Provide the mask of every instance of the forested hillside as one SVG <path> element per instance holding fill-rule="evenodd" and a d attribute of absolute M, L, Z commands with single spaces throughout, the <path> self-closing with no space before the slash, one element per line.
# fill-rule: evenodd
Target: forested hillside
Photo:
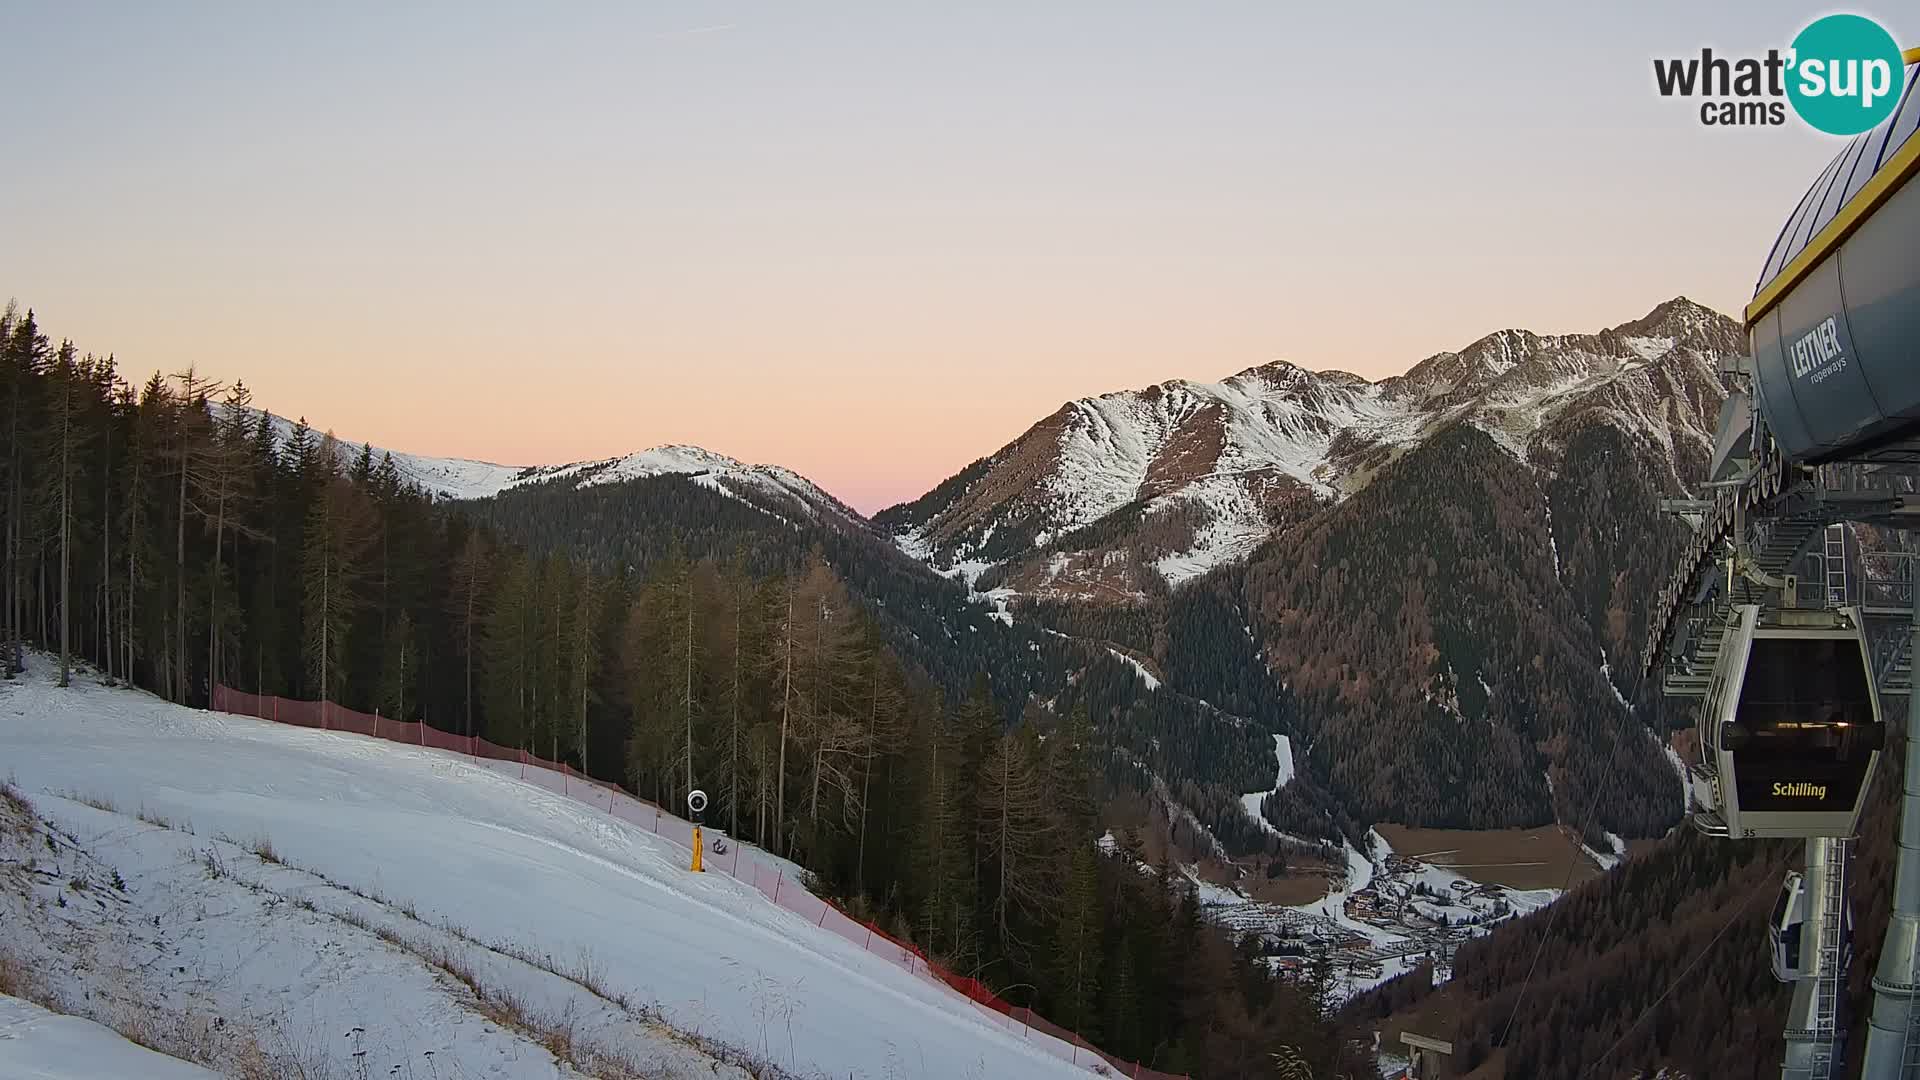
<path fill-rule="evenodd" d="M 1286 550 L 1256 559 L 1247 589 L 1267 636 L 1268 657 L 1302 703 L 1300 713 L 1317 735 L 1308 761 L 1357 816 L 1468 828 L 1538 825 L 1556 820 L 1585 828 L 1590 842 L 1602 847 L 1601 829 L 1629 836 L 1658 835 L 1680 817 L 1680 785 L 1659 744 L 1597 669 L 1602 643 L 1561 582 L 1546 494 L 1533 474 L 1474 427 L 1460 426 L 1411 452 L 1350 501 L 1289 537 Z"/>
<path fill-rule="evenodd" d="M 1683 495 L 1703 472 L 1723 391 L 1716 369 L 1743 348 L 1737 323 L 1680 296 L 1595 335 L 1500 330 L 1378 382 L 1275 362 L 1211 384 L 1180 380 L 1073 401 L 918 499 L 875 515 L 902 547 L 938 566 L 968 566 L 981 587 L 1013 594 L 1013 610 L 1052 629 L 1124 650 L 1160 674 L 1169 690 L 1293 736 L 1302 771 L 1267 813 L 1290 832 L 1339 828 L 1354 837 L 1376 820 L 1458 828 L 1572 824 L 1594 846 L 1660 835 L 1680 817 L 1679 782 L 1665 761 L 1638 674 L 1648 603 L 1685 526 L 1658 510 L 1661 497 Z"/>
<path fill-rule="evenodd" d="M 1765 921 L 1786 869 L 1799 865 L 1801 845 L 1790 840 L 1730 841 L 1703 837 L 1687 826 L 1614 871 L 1582 885 L 1552 908 L 1501 928 L 1461 948 L 1451 982 L 1440 990 L 1414 976 L 1394 982 L 1353 1004 L 1347 1018 L 1355 1033 L 1370 1032 L 1441 998 L 1457 1022 L 1452 1032 L 1461 1064 L 1485 1077 L 1591 1077 L 1595 1080 L 1652 1076 L 1663 1067 L 1695 1080 L 1756 1080 L 1778 1076 L 1789 987 L 1771 977 Z M 1842 1076 L 1859 1074 L 1871 985 L 1890 906 L 1904 741 L 1890 743 L 1864 813 L 1849 872 L 1855 931 L 1847 1006 L 1858 1019 Z"/>
<path fill-rule="evenodd" d="M 1210 850 L 1214 841 L 1232 855 L 1272 851 L 1275 839 L 1244 813 L 1239 797 L 1272 785 L 1271 733 L 1289 730 L 1286 698 L 1264 674 L 1233 599 L 1215 587 L 1188 589 L 1163 607 L 1089 608 L 1078 605 L 1021 606 L 1012 617 L 981 602 L 956 580 L 936 575 L 859 522 L 835 515 L 794 516 L 788 507 L 754 502 L 677 475 L 590 486 L 561 479 L 516 487 L 492 498 L 459 504 L 461 511 L 538 552 L 577 554 L 602 571 L 652 575 L 676 559 L 716 560 L 758 575 L 786 573 L 814 558 L 824 562 L 871 623 L 879 642 L 952 701 L 972 692 L 976 676 L 986 672 L 995 711 L 1009 725 L 1030 714 L 1042 719 L 1085 707 L 1116 754 L 1106 772 L 1116 789 L 1180 803 L 1210 835 L 1196 850 Z M 1174 683 L 1154 689 L 1123 656 L 1167 658 Z M 1298 834 L 1321 835 L 1331 832 L 1324 806 L 1293 818 Z"/>
<path fill-rule="evenodd" d="M 1312 991 L 1276 980 L 1250 948 L 1201 923 L 1194 893 L 1096 852 L 1095 800 L 1116 790 L 1212 772 L 1271 783 L 1253 748 L 1271 740 L 1238 716 L 1163 737 L 1212 706 L 1145 690 L 1133 667 L 1107 653 L 1069 671 L 1039 663 L 1035 682 L 995 688 L 1019 668 L 913 607 L 947 588 L 908 562 L 838 573 L 828 532 L 797 551 L 728 544 L 726 553 L 700 553 L 717 534 L 687 527 L 636 561 L 553 543 L 528 547 L 405 484 L 393 463 L 299 424 L 282 440 L 239 382 L 227 386 L 193 370 L 128 384 L 113 359 L 54 344 L 31 313 L 9 307 L 0 319 L 5 445 L 4 671 L 11 678 L 29 644 L 58 653 L 64 684 L 76 662 L 186 704 L 204 704 L 213 684 L 344 704 L 537 750 L 671 803 L 695 783 L 717 795 L 710 818 L 811 868 L 822 890 L 910 935 L 944 961 L 1125 1055 L 1208 1078 L 1266 1075 L 1275 1052 L 1291 1047 L 1319 1073 L 1363 1067 L 1356 1052 L 1339 1044 Z M 688 499 L 698 485 L 656 477 L 648 497 Z M 934 630 L 946 635 L 907 651 L 894 644 Z M 519 531 L 549 526 L 536 500 Z M 726 513 L 719 494 L 692 516 Z"/>

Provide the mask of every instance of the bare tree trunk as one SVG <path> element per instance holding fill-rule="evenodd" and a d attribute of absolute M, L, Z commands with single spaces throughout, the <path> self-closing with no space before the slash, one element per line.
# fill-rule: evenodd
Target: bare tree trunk
<path fill-rule="evenodd" d="M 102 547 L 102 576 L 100 586 L 101 604 L 98 643 L 98 651 L 104 661 L 107 677 L 110 682 L 114 679 L 114 644 L 111 630 L 112 616 L 111 593 L 111 487 L 112 465 L 111 441 L 112 423 L 112 383 L 109 379 L 108 388 L 109 413 L 103 436 L 104 440 L 101 531 Z"/>
<path fill-rule="evenodd" d="M 71 452 L 71 371 L 63 381 L 61 429 L 61 501 L 60 540 L 61 556 L 60 579 L 60 671 L 58 685 L 63 688 L 70 685 L 70 633 L 71 615 L 70 592 L 71 484 L 70 460 Z"/>
<path fill-rule="evenodd" d="M 579 606 L 580 640 L 578 645 L 580 710 L 579 715 L 578 744 L 580 771 L 584 774 L 588 773 L 587 740 L 589 686 L 589 676 L 591 665 L 593 606 L 591 595 L 592 584 L 590 576 L 582 585 L 582 602 Z"/>
<path fill-rule="evenodd" d="M 128 508 L 129 520 L 129 537 L 127 552 L 126 602 L 124 606 L 125 633 L 123 637 L 125 656 L 123 675 L 130 682 L 134 681 L 136 596 L 137 592 L 137 566 L 136 555 L 139 545 L 139 489 L 141 474 L 139 458 L 133 459 Z"/>
<path fill-rule="evenodd" d="M 862 783 L 861 814 L 857 852 L 855 884 L 864 891 L 864 849 L 869 813 L 869 802 L 875 729 L 877 725 L 880 668 L 877 660 L 873 662 L 873 693 L 866 739 L 864 771 Z"/>
<path fill-rule="evenodd" d="M 24 371 L 9 370 L 7 374 L 11 391 L 9 399 L 8 488 L 8 520 L 6 544 L 7 583 L 4 667 L 6 678 L 12 679 L 21 668 L 21 623 L 24 613 L 19 558 L 20 529 L 19 525 L 24 506 L 21 490 L 21 476 L 19 436 L 20 397 L 23 392 Z"/>
<path fill-rule="evenodd" d="M 465 718 L 466 734 L 470 739 L 473 734 L 472 686 L 472 672 L 473 668 L 472 653 L 473 598 L 474 584 L 469 580 L 466 599 L 465 623 Z"/>
<path fill-rule="evenodd" d="M 775 812 L 776 850 L 785 855 L 784 830 L 784 791 L 786 775 L 786 756 L 792 697 L 793 640 L 794 630 L 794 583 L 789 580 L 785 633 L 785 651 L 783 699 Z"/>
<path fill-rule="evenodd" d="M 177 672 L 174 679 L 176 694 L 174 700 L 184 704 L 186 699 L 187 659 L 185 627 L 186 617 L 185 543 L 188 479 L 190 460 L 186 414 L 184 409 L 180 420 L 180 478 L 178 488 L 178 503 L 176 561 L 176 609 L 175 628 Z M 191 408 L 193 402 L 187 401 L 184 407 Z"/>
<path fill-rule="evenodd" d="M 690 570 L 686 576 L 686 639 L 684 683 L 684 703 L 686 718 L 686 738 L 685 751 L 686 773 L 686 791 L 691 792 L 694 788 L 693 761 L 693 714 L 694 708 L 693 685 L 693 666 L 694 638 L 692 574 Z"/>
<path fill-rule="evenodd" d="M 729 762 L 729 836 L 738 838 L 738 807 L 740 788 L 739 753 L 740 686 L 743 608 L 736 581 L 735 610 L 735 633 L 733 651 Z"/>
<path fill-rule="evenodd" d="M 1003 854 L 998 881 L 998 895 L 996 904 L 1001 942 L 1006 942 L 1008 938 L 1007 913 L 1007 883 L 1011 873 L 1005 853 L 1010 850 L 1010 806 L 1013 799 L 1011 783 L 1012 748 L 1003 745 L 1001 753 L 1002 767 L 1000 810 L 1000 850 Z"/>
<path fill-rule="evenodd" d="M 207 673 L 210 695 L 212 687 L 219 678 L 220 609 L 219 600 L 220 569 L 224 535 L 225 479 L 223 474 L 216 504 L 215 544 L 212 562 L 210 589 L 208 661 Z"/>
<path fill-rule="evenodd" d="M 321 559 L 322 578 L 320 624 L 320 682 L 319 695 L 324 718 L 325 703 L 329 696 L 329 665 L 330 653 L 329 646 L 331 589 L 330 585 L 331 553 L 325 549 L 328 538 L 323 535 Z"/>

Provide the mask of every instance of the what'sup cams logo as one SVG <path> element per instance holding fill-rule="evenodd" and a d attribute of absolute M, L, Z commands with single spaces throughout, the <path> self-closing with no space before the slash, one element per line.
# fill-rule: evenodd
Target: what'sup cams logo
<path fill-rule="evenodd" d="M 1705 47 L 1698 56 L 1654 59 L 1655 85 L 1662 97 L 1700 98 L 1699 119 L 1706 126 L 1777 126 L 1786 123 L 1788 107 L 1811 127 L 1831 135 L 1851 136 L 1874 128 L 1897 108 L 1905 87 L 1906 73 L 1901 50 L 1892 35 L 1871 19 L 1849 13 L 1822 17 L 1801 30 L 1787 50 L 1769 49 L 1764 57 L 1724 57 Z"/>

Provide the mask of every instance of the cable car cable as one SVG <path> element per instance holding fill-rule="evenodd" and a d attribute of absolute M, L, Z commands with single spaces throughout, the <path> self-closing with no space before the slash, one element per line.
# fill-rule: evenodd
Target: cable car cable
<path fill-rule="evenodd" d="M 1634 1021 L 1608 1049 L 1596 1058 L 1580 1076 L 1588 1076 L 1625 1042 L 1628 1037 L 1678 986 L 1751 905 L 1754 898 L 1767 892 L 1774 883 L 1770 878 L 1763 877 L 1759 883 L 1749 894 L 1746 899 L 1721 928 L 1658 997 L 1644 1009 Z"/>
<path fill-rule="evenodd" d="M 1549 916 L 1547 924 L 1526 975 L 1523 979 L 1515 1005 L 1502 1032 L 1498 1045 L 1504 1045 L 1525 999 L 1533 975 L 1550 937 L 1560 908 L 1566 906 L 1557 900 L 1549 905 Z M 1585 813 L 1580 820 L 1590 822 L 1601 791 L 1605 790 L 1613 777 L 1614 767 L 1610 764 L 1608 772 L 1603 782 L 1595 785 Z M 1561 890 L 1561 900 L 1570 890 L 1574 871 L 1578 861 L 1570 856 L 1567 874 Z M 1576 832 L 1575 841 L 1580 842 L 1580 835 Z"/>

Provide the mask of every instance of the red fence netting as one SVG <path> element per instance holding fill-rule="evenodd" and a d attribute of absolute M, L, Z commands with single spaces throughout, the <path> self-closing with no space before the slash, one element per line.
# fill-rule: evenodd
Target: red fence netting
<path fill-rule="evenodd" d="M 944 969 L 914 945 L 897 940 L 869 922 L 858 921 L 828 901 L 813 895 L 774 861 L 735 842 L 724 855 L 707 858 L 706 867 L 749 884 L 779 906 L 904 969 L 950 987 L 965 998 L 972 1009 L 993 1025 L 1030 1040 L 1035 1048 L 1097 1072 L 1108 1071 L 1139 1080 L 1189 1080 L 1183 1075 L 1163 1072 L 1107 1055 L 1078 1035 L 999 998 L 985 983 Z M 351 733 L 460 754 L 491 770 L 514 775 L 543 789 L 588 804 L 691 850 L 693 824 L 612 785 L 586 776 L 569 767 L 475 737 L 448 734 L 421 722 L 399 722 L 321 702 L 307 702 L 246 693 L 215 685 L 212 709 L 291 725 Z"/>

